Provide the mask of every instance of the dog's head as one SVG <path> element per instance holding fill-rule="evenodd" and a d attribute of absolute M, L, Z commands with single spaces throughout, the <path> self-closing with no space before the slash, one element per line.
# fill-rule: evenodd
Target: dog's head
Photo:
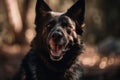
<path fill-rule="evenodd" d="M 37 34 L 35 38 L 35 43 L 34 45 L 39 49 L 45 50 L 45 51 L 49 53 L 50 58 L 54 61 L 58 61 L 62 59 L 64 54 L 71 49 L 72 49 L 72 46 L 79 45 L 81 44 L 80 36 L 82 35 L 82 26 L 84 19 L 85 5 L 85 1 L 83 0 L 78 0 L 71 8 L 66 11 L 68 12 L 63 13 L 53 12 L 46 3 L 42 0 L 37 0 L 36 9 L 36 20 L 35 18 L 36 30 Z"/>

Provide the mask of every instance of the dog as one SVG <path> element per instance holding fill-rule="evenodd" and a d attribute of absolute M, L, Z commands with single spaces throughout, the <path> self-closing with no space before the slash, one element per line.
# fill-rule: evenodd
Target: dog
<path fill-rule="evenodd" d="M 85 3 L 85 1 L 83 0 L 79 0 L 70 8 L 65 12 L 63 13 L 55 12 L 42 0 L 37 0 L 36 7 L 36 14 L 35 21 L 36 29 L 35 27 L 36 33 L 36 35 L 31 44 L 31 49 L 22 61 L 21 66 L 18 72 L 18 73 L 14 79 L 15 80 L 82 80 L 83 74 L 83 69 L 80 62 L 79 57 L 82 52 L 83 46 L 83 42 L 81 37 L 83 32 L 82 27 L 83 23 L 84 23 Z"/>

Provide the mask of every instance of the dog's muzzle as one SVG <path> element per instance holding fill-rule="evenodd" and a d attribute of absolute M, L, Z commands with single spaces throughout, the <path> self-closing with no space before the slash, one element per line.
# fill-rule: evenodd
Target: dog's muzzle
<path fill-rule="evenodd" d="M 67 42 L 67 38 L 64 33 L 61 29 L 56 29 L 52 31 L 51 32 L 48 37 L 48 43 L 50 55 L 51 60 L 56 61 L 58 61 L 62 59 L 64 54 L 66 50 L 66 46 L 68 41 Z"/>

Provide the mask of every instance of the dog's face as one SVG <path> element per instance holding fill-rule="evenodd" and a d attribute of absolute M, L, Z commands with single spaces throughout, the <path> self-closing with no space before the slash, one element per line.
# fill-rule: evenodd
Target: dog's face
<path fill-rule="evenodd" d="M 51 60 L 56 61 L 58 61 L 62 59 L 64 54 L 71 49 L 71 46 L 73 46 L 77 44 L 79 45 L 81 44 L 80 39 L 81 34 L 82 36 L 82 31 L 81 26 L 83 22 L 84 18 L 84 0 L 80 0 L 74 5 L 65 13 L 63 13 L 53 12 L 44 1 L 40 0 L 37 1 L 36 10 L 36 19 L 35 24 L 36 22 L 36 27 L 37 37 L 35 38 L 39 38 L 41 39 L 40 41 L 37 39 L 38 42 L 36 43 L 40 43 L 40 45 L 36 44 L 37 45 L 39 45 L 36 47 L 42 47 L 42 49 L 44 49 L 48 52 L 51 59 Z M 76 11 L 74 10 L 77 9 Z M 45 45 L 43 46 L 41 45 Z M 73 12 L 74 11 L 76 12 Z"/>
<path fill-rule="evenodd" d="M 49 21 L 48 22 L 46 26 L 45 26 L 47 31 L 49 32 L 49 33 L 46 39 L 48 40 L 46 41 L 49 49 L 50 56 L 52 60 L 57 60 L 57 61 L 61 59 L 62 59 L 63 55 L 63 53 L 64 55 L 66 51 L 69 50 L 68 47 L 69 44 L 72 44 L 70 45 L 74 44 L 74 43 L 77 38 L 76 27 L 74 26 L 76 26 L 74 21 L 67 16 L 63 14 L 64 15 L 53 12 L 49 12 L 50 16 L 51 16 L 51 20 Z"/>

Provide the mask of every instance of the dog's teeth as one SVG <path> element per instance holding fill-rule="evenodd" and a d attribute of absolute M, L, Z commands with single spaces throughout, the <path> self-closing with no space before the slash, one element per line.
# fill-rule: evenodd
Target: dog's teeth
<path fill-rule="evenodd" d="M 65 50 L 65 48 L 61 50 L 64 52 L 65 52 L 71 49 L 67 48 Z"/>

